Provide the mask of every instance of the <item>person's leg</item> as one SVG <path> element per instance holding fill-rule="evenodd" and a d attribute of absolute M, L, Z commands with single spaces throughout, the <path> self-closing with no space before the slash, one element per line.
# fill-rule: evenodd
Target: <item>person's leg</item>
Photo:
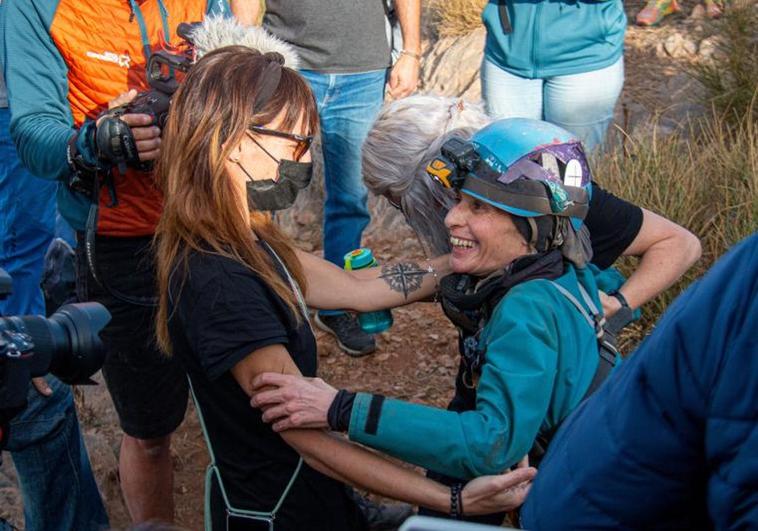
<path fill-rule="evenodd" d="M 42 397 L 30 386 L 27 409 L 11 422 L 10 437 L 8 447 L 18 474 L 24 507 L 25 523 L 27 531 L 45 531 L 51 529 L 101 530 L 108 527 L 108 519 L 91 468 L 79 427 L 72 394 L 69 387 L 52 376 L 48 376 L 47 381 L 54 393 L 49 397 Z"/>
<path fill-rule="evenodd" d="M 383 103 L 386 72 L 382 70 L 365 73 L 330 76 L 333 82 L 319 102 L 326 197 L 324 211 L 324 258 L 342 268 L 346 253 L 360 246 L 362 233 L 370 220 L 367 205 L 368 192 L 362 180 L 361 161 L 361 151 L 362 145 Z M 306 79 L 311 80 L 313 74 L 306 74 Z"/>
<path fill-rule="evenodd" d="M 133 522 L 137 523 L 155 519 L 166 522 L 172 522 L 174 517 L 173 486 L 173 472 L 170 451 L 171 436 L 152 439 L 140 439 L 124 434 L 121 445 L 119 463 L 120 484 L 126 505 Z"/>
<path fill-rule="evenodd" d="M 383 103 L 386 70 L 379 70 L 365 73 L 333 75 L 304 71 L 303 75 L 309 82 L 315 94 L 319 108 L 324 169 L 325 202 L 324 207 L 324 258 L 340 267 L 344 266 L 344 254 L 361 246 L 362 233 L 370 221 L 367 203 L 368 193 L 362 179 L 361 162 L 361 147 Z M 372 337 L 362 332 L 355 319 L 340 312 L 320 312 L 316 323 L 336 335 L 341 347 L 350 354 L 361 355 L 372 352 L 376 347 Z"/>
<path fill-rule="evenodd" d="M 108 526 L 108 520 L 92 472 L 80 431 L 70 388 L 51 376 L 47 379 L 54 394 L 43 398 L 30 384 L 27 409 L 13 419 L 8 449 L 18 472 L 25 514 L 26 530 L 69 529 L 99 529 Z M 0 110 L 0 229 L 0 265 L 13 277 L 13 293 L 6 301 L 0 301 L 0 315 L 44 315 L 45 309 L 40 283 L 45 252 L 53 236 L 54 226 L 56 184 L 33 177 L 21 165 L 8 131 L 9 115 L 8 108 Z"/>
<path fill-rule="evenodd" d="M 493 118 L 520 118 L 543 119 L 543 80 L 523 78 L 512 74 L 502 69 L 485 58 L 482 63 L 480 74 L 482 91 L 482 96 L 485 102 L 487 111 Z"/>
<path fill-rule="evenodd" d="M 8 130 L 9 112 L 7 108 L 1 108 L 0 113 L 0 265 L 13 279 L 12 294 L 5 300 L 0 302 L 0 315 L 44 315 L 45 311 L 43 296 L 40 286 L 45 253 L 54 235 L 56 206 L 55 199 L 57 183 L 33 177 L 20 163 Z"/>
<path fill-rule="evenodd" d="M 183 420 L 188 397 L 186 376 L 176 358 L 164 356 L 155 346 L 153 308 L 134 305 L 120 300 L 109 293 L 93 278 L 87 266 L 85 245 L 77 246 L 77 289 L 81 295 L 105 305 L 113 316 L 101 335 L 107 351 L 103 374 L 123 431 L 119 462 L 120 483 L 125 502 L 133 522 L 138 523 L 154 519 L 172 523 L 174 516 L 172 462 L 170 452 L 171 435 Z M 134 297 L 149 297 L 155 294 L 154 262 L 150 238 L 110 238 L 96 237 L 96 256 L 97 275 L 116 291 Z"/>
<path fill-rule="evenodd" d="M 615 105 L 623 87 L 624 77 L 623 57 L 611 66 L 599 70 L 578 74 L 551 78 L 546 81 L 544 101 L 545 109 L 545 120 L 560 126 L 577 135 L 589 152 L 604 143 L 607 130 L 613 119 Z"/>

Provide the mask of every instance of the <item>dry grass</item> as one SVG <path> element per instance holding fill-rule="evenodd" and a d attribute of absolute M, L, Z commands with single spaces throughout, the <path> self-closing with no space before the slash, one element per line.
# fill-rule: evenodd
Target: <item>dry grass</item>
<path fill-rule="evenodd" d="M 487 4 L 487 0 L 429 0 L 428 5 L 428 12 L 432 20 L 432 24 L 437 33 L 440 37 L 447 37 L 458 36 L 467 34 L 482 25 L 481 18 L 481 14 L 483 7 Z"/>
<path fill-rule="evenodd" d="M 676 134 L 662 138 L 655 136 L 637 142 L 627 141 L 626 150 L 620 149 L 595 160 L 595 173 L 602 185 L 627 200 L 661 214 L 687 228 L 700 238 L 703 248 L 703 257 L 676 286 L 646 305 L 641 328 L 637 332 L 641 335 L 645 334 L 676 295 L 713 264 L 716 259 L 737 242 L 758 229 L 758 124 L 751 118 L 752 112 L 747 112 L 738 123 L 714 111 L 713 115 L 691 125 L 686 135 Z M 621 269 L 628 273 L 633 265 L 631 261 L 622 265 Z"/>
<path fill-rule="evenodd" d="M 741 0 L 729 6 L 717 29 L 718 38 L 715 42 L 717 53 L 712 61 L 694 64 L 688 72 L 704 86 L 704 102 L 715 107 L 729 122 L 740 122 L 745 115 L 752 115 L 753 119 L 758 119 L 758 109 L 755 105 L 755 90 L 758 85 L 758 24 L 758 7 L 754 1 L 748 2 Z"/>

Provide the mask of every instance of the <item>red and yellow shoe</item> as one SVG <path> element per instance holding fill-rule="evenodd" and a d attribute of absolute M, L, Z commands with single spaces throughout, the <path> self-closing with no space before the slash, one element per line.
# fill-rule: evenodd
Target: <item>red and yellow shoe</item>
<path fill-rule="evenodd" d="M 653 26 L 659 24 L 666 16 L 680 11 L 680 7 L 675 0 L 649 0 L 647 4 L 636 16 L 636 23 L 641 26 Z"/>

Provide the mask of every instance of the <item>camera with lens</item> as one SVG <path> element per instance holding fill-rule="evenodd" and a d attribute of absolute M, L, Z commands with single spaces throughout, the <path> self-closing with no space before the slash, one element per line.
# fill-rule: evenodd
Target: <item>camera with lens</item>
<path fill-rule="evenodd" d="M 100 158 L 110 161 L 118 169 L 121 174 L 125 174 L 127 166 L 146 172 L 151 171 L 153 167 L 152 161 L 144 162 L 140 161 L 135 139 L 128 125 L 119 118 L 125 114 L 145 114 L 152 117 L 152 123 L 163 129 L 167 119 L 171 99 L 181 83 L 179 73 L 186 73 L 195 61 L 192 39 L 192 32 L 201 23 L 180 23 L 176 32 L 183 40 L 183 44 L 172 51 L 161 50 L 151 53 L 146 66 L 146 76 L 150 90 L 139 94 L 128 104 L 108 110 L 104 113 L 95 133 L 95 144 Z"/>
<path fill-rule="evenodd" d="M 111 319 L 110 313 L 100 303 L 89 302 L 64 305 L 48 318 L 37 316 L 0 316 L 0 450 L 8 437 L 8 422 L 26 407 L 30 379 L 51 373 L 67 384 L 88 384 L 95 383 L 89 378 L 102 367 L 105 356 L 105 349 L 99 334 Z M 0 300 L 5 298 L 11 293 L 12 279 L 6 272 L 0 267 Z"/>

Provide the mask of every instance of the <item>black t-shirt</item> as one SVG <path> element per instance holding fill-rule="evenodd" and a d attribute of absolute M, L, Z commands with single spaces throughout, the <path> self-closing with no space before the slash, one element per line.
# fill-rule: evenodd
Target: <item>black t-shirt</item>
<path fill-rule="evenodd" d="M 295 470 L 299 455 L 261 419 L 261 411 L 250 406 L 249 398 L 230 373 L 230 369 L 257 349 L 274 344 L 283 344 L 304 376 L 315 376 L 317 365 L 316 341 L 307 322 L 303 321 L 299 326 L 285 304 L 257 275 L 233 260 L 211 253 L 191 253 L 186 277 L 175 271 L 170 283 L 169 328 L 174 354 L 181 360 L 189 375 L 202 411 L 213 449 L 232 507 L 267 512 L 273 509 Z M 353 501 L 347 497 L 346 487 L 304 464 L 276 519 L 276 531 L 313 529 L 334 530 L 362 529 L 361 517 Z M 260 529 L 260 523 L 236 520 L 233 529 Z M 214 529 L 224 529 L 222 511 L 214 511 Z M 277 260 L 271 260 L 282 275 Z"/>
<path fill-rule="evenodd" d="M 594 183 L 593 187 L 589 210 L 585 222 L 589 231 L 593 253 L 592 263 L 602 269 L 608 268 L 618 259 L 639 233 L 643 219 L 643 214 L 641 208 L 615 196 Z"/>

